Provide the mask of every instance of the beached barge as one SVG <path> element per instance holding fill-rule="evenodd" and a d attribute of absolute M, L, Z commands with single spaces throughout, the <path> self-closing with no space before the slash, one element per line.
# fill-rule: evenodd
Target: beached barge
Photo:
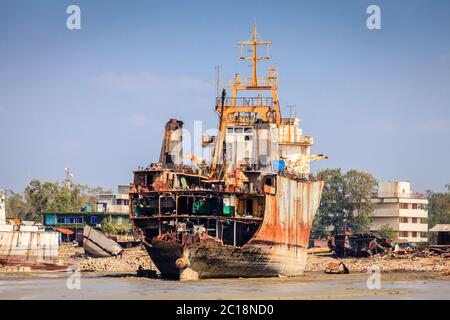
<path fill-rule="evenodd" d="M 310 154 L 313 138 L 302 134 L 297 117 L 282 118 L 279 107 L 277 72 L 275 68 L 269 68 L 266 77 L 257 77 L 257 61 L 270 58 L 257 56 L 257 47 L 271 44 L 260 39 L 254 24 L 253 33 L 248 41 L 240 42 L 241 47 L 250 45 L 252 56 L 240 58 L 252 61 L 252 77 L 247 79 L 237 74 L 227 87 L 218 87 L 215 109 L 219 116 L 219 127 L 217 136 L 202 136 L 203 153 L 210 154 L 209 159 L 183 154 L 182 142 L 183 122 L 173 119 L 166 124 L 159 162 L 135 171 L 130 193 L 130 212 L 136 234 L 140 237 L 154 263 L 164 277 L 185 280 L 226 277 L 265 277 L 281 275 L 290 276 L 302 275 L 305 266 L 311 225 L 320 201 L 323 183 L 314 179 L 310 172 L 310 162 L 327 157 Z M 183 159 L 189 160 L 191 165 L 183 164 Z M 256 90 L 257 96 L 248 96 Z M 263 92 L 269 92 L 270 96 L 263 96 Z"/>
<path fill-rule="evenodd" d="M 57 232 L 45 232 L 42 227 L 37 225 L 33 222 L 25 222 L 15 223 L 7 221 L 5 211 L 5 193 L 0 189 L 0 268 L 6 266 L 17 266 L 29 268 L 31 270 L 64 270 L 69 266 L 60 260 L 58 256 L 59 236 Z"/>

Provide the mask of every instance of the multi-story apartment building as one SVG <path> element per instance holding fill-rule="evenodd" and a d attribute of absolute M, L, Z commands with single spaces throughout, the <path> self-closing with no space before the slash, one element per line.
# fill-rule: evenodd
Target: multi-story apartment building
<path fill-rule="evenodd" d="M 96 212 L 121 213 L 129 213 L 129 202 L 128 204 L 130 185 L 118 185 L 118 193 L 101 194 L 98 196 L 98 200 L 96 206 Z"/>
<path fill-rule="evenodd" d="M 372 199 L 376 206 L 372 214 L 372 223 L 371 230 L 380 230 L 383 225 L 388 225 L 396 231 L 399 239 L 406 240 L 410 242 L 427 242 L 428 223 L 425 221 L 428 217 L 427 205 L 428 201 L 424 195 L 412 193 L 409 182 L 393 181 L 383 181 L 379 183 L 377 192 Z"/>

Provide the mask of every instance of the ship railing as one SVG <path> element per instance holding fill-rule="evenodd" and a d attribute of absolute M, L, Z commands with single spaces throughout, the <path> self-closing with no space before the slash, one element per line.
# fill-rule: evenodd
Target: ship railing
<path fill-rule="evenodd" d="M 256 106 L 272 107 L 273 105 L 273 98 L 269 97 L 238 97 L 234 98 L 230 97 L 225 97 L 224 101 L 223 102 L 224 106 L 242 107 L 251 106 L 251 107 Z M 216 105 L 220 107 L 222 104 L 222 99 L 221 97 L 217 97 L 216 101 Z"/>
<path fill-rule="evenodd" d="M 284 135 L 280 137 L 280 141 L 279 142 L 283 144 L 292 144 L 309 145 L 313 145 L 313 141 L 314 141 L 312 136 L 291 136 L 289 141 L 289 137 L 286 135 Z"/>
<path fill-rule="evenodd" d="M 257 86 L 260 87 L 272 87 L 276 85 L 276 78 L 274 77 L 257 77 Z M 236 79 L 229 79 L 229 86 L 230 88 L 234 86 L 235 84 L 238 85 L 246 87 L 253 87 L 253 83 L 251 78 L 245 77 L 241 77 L 238 83 L 236 83 Z"/>

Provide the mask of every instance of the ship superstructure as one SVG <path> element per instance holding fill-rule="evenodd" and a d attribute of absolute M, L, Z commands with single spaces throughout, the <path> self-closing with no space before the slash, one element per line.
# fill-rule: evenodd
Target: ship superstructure
<path fill-rule="evenodd" d="M 242 47 L 251 47 L 251 56 L 241 56 L 241 60 L 249 60 L 252 64 L 252 76 L 246 79 L 237 74 L 226 87 L 220 88 L 215 103 L 215 109 L 219 117 L 218 136 L 202 136 L 202 146 L 212 151 L 211 162 L 199 161 L 198 156 L 184 154 L 182 147 L 182 121 L 172 119 L 166 124 L 159 162 L 135 171 L 130 193 L 130 214 L 135 227 L 153 261 L 163 276 L 185 280 L 190 279 L 222 277 L 251 277 L 285 275 L 290 276 L 302 274 L 306 261 L 306 251 L 313 217 L 319 205 L 323 182 L 314 180 L 310 172 L 310 161 L 326 158 L 322 155 L 311 155 L 310 148 L 313 144 L 313 137 L 303 135 L 297 118 L 281 118 L 278 96 L 277 69 L 268 68 L 266 76 L 258 78 L 257 61 L 269 59 L 270 55 L 258 56 L 257 51 L 258 46 L 268 46 L 272 43 L 260 40 L 255 23 L 249 40 L 238 43 Z M 183 163 L 184 158 L 190 160 L 194 166 L 188 166 Z"/>

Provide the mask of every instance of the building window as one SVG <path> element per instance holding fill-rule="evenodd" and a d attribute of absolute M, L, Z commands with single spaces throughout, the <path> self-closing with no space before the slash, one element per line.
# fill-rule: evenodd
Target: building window
<path fill-rule="evenodd" d="M 418 208 L 418 204 L 413 203 L 412 205 L 412 209 L 417 210 Z"/>
<path fill-rule="evenodd" d="M 227 131 L 227 133 L 231 134 L 232 132 L 233 134 L 233 128 L 228 128 Z"/>
<path fill-rule="evenodd" d="M 412 217 L 414 218 L 412 218 L 412 223 L 417 223 L 417 218 Z"/>
<path fill-rule="evenodd" d="M 408 232 L 406 231 L 400 231 L 399 234 L 400 237 L 408 237 Z"/>
<path fill-rule="evenodd" d="M 128 205 L 128 200 L 124 199 L 117 199 L 117 205 Z"/>
<path fill-rule="evenodd" d="M 406 217 L 400 217 L 399 221 L 400 219 L 400 223 L 408 223 L 408 218 Z"/>
<path fill-rule="evenodd" d="M 245 128 L 244 131 L 246 133 L 252 133 L 253 129 L 254 128 Z"/>
<path fill-rule="evenodd" d="M 98 219 L 97 216 L 91 216 L 90 219 L 90 223 L 94 225 L 96 225 L 98 223 Z"/>
<path fill-rule="evenodd" d="M 417 238 L 417 232 L 413 231 L 412 233 L 412 237 L 415 238 Z"/>
<path fill-rule="evenodd" d="M 81 224 L 83 223 L 83 218 L 79 217 L 75 218 L 74 219 L 74 223 Z"/>
<path fill-rule="evenodd" d="M 408 209 L 408 204 L 406 203 L 400 203 L 400 209 Z"/>
<path fill-rule="evenodd" d="M 236 133 L 243 133 L 243 128 L 235 128 L 234 131 Z"/>

